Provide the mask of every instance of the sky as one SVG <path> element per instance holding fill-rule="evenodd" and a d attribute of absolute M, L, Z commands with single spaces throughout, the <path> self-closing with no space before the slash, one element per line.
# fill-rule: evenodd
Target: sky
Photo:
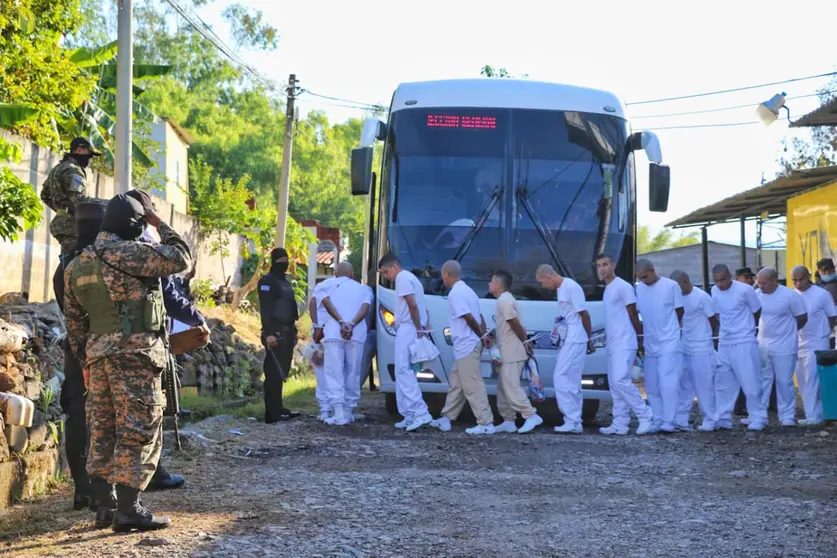
<path fill-rule="evenodd" d="M 401 82 L 478 76 L 483 64 L 506 68 L 513 74 L 528 74 L 530 79 L 579 85 L 610 90 L 627 103 L 741 87 L 837 71 L 837 56 L 833 48 L 833 34 L 821 29 L 817 21 L 837 21 L 837 2 L 805 0 L 784 4 L 747 0 L 690 3 L 651 0 L 566 2 L 562 1 L 426 0 L 414 3 L 378 0 L 238 0 L 255 9 L 262 10 L 267 21 L 279 30 L 279 48 L 271 53 L 238 52 L 240 56 L 266 76 L 283 83 L 293 71 L 302 87 L 323 95 L 387 106 L 395 88 Z M 813 93 L 828 82 L 827 77 L 741 92 L 677 101 L 628 106 L 632 128 L 657 130 L 665 163 L 671 166 L 672 190 L 667 213 L 648 212 L 647 159 L 638 157 L 638 220 L 654 230 L 689 212 L 774 178 L 783 137 L 807 136 L 808 132 L 788 129 L 787 120 L 753 125 L 696 129 L 665 129 L 673 127 L 755 121 L 755 106 L 779 92 L 786 92 L 792 120 L 818 107 L 817 97 L 792 98 Z M 303 94 L 298 102 L 303 115 L 311 110 L 325 110 L 334 122 L 364 115 L 362 111 Z M 232 43 L 220 13 L 230 0 L 217 0 L 198 12 L 228 44 Z M 709 227 L 709 240 L 739 243 L 738 224 Z M 657 115 L 739 106 L 743 108 L 701 114 L 648 118 Z M 755 245 L 755 224 L 747 225 L 747 245 Z M 781 239 L 778 230 L 766 229 L 764 242 Z"/>

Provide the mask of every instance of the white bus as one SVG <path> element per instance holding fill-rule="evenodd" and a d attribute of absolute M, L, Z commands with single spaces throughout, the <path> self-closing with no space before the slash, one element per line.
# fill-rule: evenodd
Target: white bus
<path fill-rule="evenodd" d="M 636 237 L 636 195 L 634 151 L 644 150 L 650 162 L 650 211 L 665 211 L 668 203 L 670 169 L 663 165 L 657 136 L 649 132 L 631 133 L 622 101 L 609 92 L 558 84 L 508 79 L 462 79 L 401 84 L 394 92 L 387 123 L 372 118 L 364 123 L 360 147 L 352 152 L 352 189 L 354 195 L 369 195 L 368 242 L 364 250 L 364 277 L 376 292 L 377 366 L 381 390 L 386 394 L 388 410 L 395 413 L 394 348 L 394 286 L 377 274 L 377 260 L 392 251 L 424 284 L 434 341 L 441 357 L 415 375 L 424 393 L 446 393 L 454 356 L 448 328 L 446 292 L 439 270 L 449 258 L 461 262 L 464 280 L 480 295 L 482 312 L 489 328 L 493 328 L 495 303 L 486 289 L 494 270 L 507 269 L 514 278 L 512 292 L 519 301 L 522 321 L 531 336 L 542 331 L 535 352 L 548 399 L 554 395 L 551 376 L 558 350 L 548 340 L 557 312 L 554 291 L 543 290 L 534 278 L 538 264 L 550 263 L 561 275 L 575 279 L 585 291 L 598 350 L 587 358 L 582 381 L 585 422 L 594 418 L 601 400 L 609 400 L 602 303 L 603 285 L 596 278 L 594 256 L 607 253 L 617 262 L 617 275 L 633 284 Z M 490 395 L 497 393 L 487 350 L 483 357 L 483 374 Z M 381 181 L 372 170 L 374 142 L 383 141 Z"/>

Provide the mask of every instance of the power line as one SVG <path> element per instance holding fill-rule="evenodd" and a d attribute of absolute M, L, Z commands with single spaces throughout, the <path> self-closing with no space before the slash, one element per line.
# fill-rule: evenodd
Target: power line
<path fill-rule="evenodd" d="M 720 124 L 706 124 L 690 125 L 678 126 L 656 127 L 652 128 L 635 130 L 636 131 L 643 131 L 647 130 L 652 131 L 667 130 L 686 129 L 707 128 L 730 127 L 734 127 L 758 124 L 763 124 L 759 121 L 747 121 L 745 122 L 719 123 Z"/>
<path fill-rule="evenodd" d="M 634 116 L 631 117 L 632 120 L 670 117 L 691 115 L 702 114 L 725 111 L 744 108 L 754 108 L 759 103 L 749 103 L 740 105 L 717 108 L 671 113 Z M 786 100 L 793 100 L 820 96 L 820 92 L 790 97 Z M 837 92 L 837 90 L 832 91 L 826 91 L 821 93 L 830 94 Z"/>
<path fill-rule="evenodd" d="M 373 104 L 346 99 L 338 97 L 331 96 L 319 94 L 306 89 L 302 89 L 299 94 L 305 93 L 317 97 L 329 100 L 334 101 L 350 104 L 358 105 L 372 109 L 387 108 L 382 105 L 378 104 Z"/>
<path fill-rule="evenodd" d="M 707 96 L 723 94 L 748 90 L 761 88 L 819 78 L 827 77 L 837 75 L 837 72 L 830 72 L 821 74 L 796 78 L 785 80 L 748 86 L 706 92 L 673 97 L 646 100 L 626 103 L 626 105 L 635 105 L 664 102 L 688 99 Z"/>

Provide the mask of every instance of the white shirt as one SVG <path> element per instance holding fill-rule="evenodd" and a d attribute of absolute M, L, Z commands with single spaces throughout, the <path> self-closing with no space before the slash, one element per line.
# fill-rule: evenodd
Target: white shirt
<path fill-rule="evenodd" d="M 564 320 L 567 327 L 567 333 L 563 343 L 581 343 L 586 344 L 588 340 L 587 332 L 584 328 L 580 313 L 586 311 L 586 301 L 584 293 L 580 285 L 572 279 L 564 278 L 561 286 L 557 290 L 557 299 L 560 315 Z"/>
<path fill-rule="evenodd" d="M 712 330 L 708 319 L 716 315 L 715 305 L 710 295 L 701 289 L 693 288 L 689 294 L 682 296 L 684 312 L 682 323 L 682 341 L 685 354 L 693 355 L 704 354 L 715 352 L 712 337 Z"/>
<path fill-rule="evenodd" d="M 395 305 L 395 326 L 397 328 L 405 324 L 410 326 L 414 325 L 405 297 L 409 295 L 413 295 L 419 312 L 420 324 L 426 317 L 426 313 L 424 299 L 424 290 L 422 285 L 418 279 L 409 271 L 403 270 L 398 273 L 395 282 L 395 292 L 397 297 Z"/>
<path fill-rule="evenodd" d="M 808 317 L 807 323 L 798 333 L 799 348 L 803 349 L 819 341 L 827 339 L 831 334 L 829 318 L 837 316 L 837 308 L 830 293 L 824 289 L 812 285 L 804 292 L 796 290 L 804 300 Z"/>
<path fill-rule="evenodd" d="M 718 286 L 713 286 L 711 291 L 714 304 L 720 320 L 719 345 L 727 346 L 755 341 L 755 325 L 753 314 L 761 309 L 761 305 L 754 289 L 750 286 L 737 281 L 732 281 L 731 286 L 726 291 L 722 291 Z"/>
<path fill-rule="evenodd" d="M 372 298 L 362 284 L 348 278 L 332 289 L 330 293 L 326 295 L 334 308 L 344 321 L 349 322 L 358 314 L 364 304 L 371 304 Z M 328 314 L 324 329 L 324 339 L 330 341 L 343 341 L 341 334 L 341 324 Z M 352 341 L 365 343 L 367 332 L 367 324 L 365 319 L 353 327 Z"/>
<path fill-rule="evenodd" d="M 641 282 L 637 284 L 636 289 L 637 307 L 642 317 L 644 347 L 646 355 L 653 356 L 682 351 L 680 338 L 681 334 L 676 308 L 683 308 L 682 292 L 678 283 L 665 277 L 659 277 L 651 286 Z"/>
<path fill-rule="evenodd" d="M 800 295 L 793 290 L 782 285 L 778 285 L 776 290 L 769 295 L 759 291 L 758 295 L 762 308 L 759 324 L 758 341 L 760 345 L 767 348 L 770 354 L 781 355 L 789 355 L 796 354 L 798 350 L 798 338 L 796 317 L 805 314 L 807 310 L 804 301 Z"/>
<path fill-rule="evenodd" d="M 480 319 L 480 310 L 479 299 L 475 292 L 461 280 L 455 283 L 448 294 L 448 313 L 455 360 L 460 360 L 470 355 L 475 349 L 480 340 L 479 338 L 468 325 L 464 317 L 469 314 L 479 323 Z"/>
<path fill-rule="evenodd" d="M 609 351 L 628 351 L 637 349 L 636 333 L 627 311 L 626 306 L 637 303 L 633 287 L 621 278 L 617 277 L 605 288 L 603 299 L 605 322 L 606 345 Z"/>
<path fill-rule="evenodd" d="M 330 316 L 321 302 L 328 297 L 333 290 L 349 278 L 343 277 L 331 277 L 316 285 L 313 295 L 317 303 L 317 309 L 316 324 L 324 328 Z"/>

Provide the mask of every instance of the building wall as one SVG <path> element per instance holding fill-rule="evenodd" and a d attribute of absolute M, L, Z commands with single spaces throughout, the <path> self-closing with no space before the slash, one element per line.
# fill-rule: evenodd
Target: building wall
<path fill-rule="evenodd" d="M 675 270 L 686 271 L 694 285 L 702 286 L 703 273 L 702 268 L 701 245 L 696 244 L 680 248 L 660 251 L 640 255 L 640 257 L 648 259 L 654 264 L 655 268 L 660 275 L 667 277 Z M 740 268 L 740 247 L 731 245 L 710 242 L 708 247 L 710 272 L 710 283 L 712 282 L 711 275 L 711 269 L 715 264 L 726 264 L 734 274 L 735 269 Z M 746 248 L 747 265 L 755 270 L 757 266 L 757 251 L 753 248 Z"/>
<path fill-rule="evenodd" d="M 154 193 L 174 205 L 177 210 L 184 214 L 188 212 L 188 146 L 180 137 L 172 126 L 166 120 L 161 120 L 152 127 L 151 139 L 159 144 L 159 151 L 152 156 L 157 163 L 154 172 L 161 183 L 161 189 L 154 188 Z"/>
<path fill-rule="evenodd" d="M 0 294 L 11 292 L 28 292 L 32 302 L 49 301 L 52 297 L 52 276 L 59 263 L 60 245 L 49 233 L 49 224 L 55 214 L 45 206 L 39 225 L 22 233 L 16 242 L 0 242 Z M 154 196 L 160 217 L 171 225 L 192 247 L 198 262 L 196 272 L 197 279 L 206 279 L 221 283 L 232 274 L 231 285 L 237 287 L 240 283 L 241 248 L 247 240 L 236 235 L 230 238 L 229 256 L 223 259 L 209 254 L 208 243 L 200 241 L 196 220 L 177 210 L 171 203 Z M 40 196 L 41 187 L 49 172 L 60 160 L 61 156 L 0 130 L 0 135 L 10 140 L 20 143 L 23 149 L 22 162 L 10 166 L 15 175 L 31 185 Z M 109 200 L 115 194 L 115 183 L 112 177 L 88 171 L 88 195 Z"/>
<path fill-rule="evenodd" d="M 837 260 L 837 182 L 789 199 L 787 203 L 787 232 L 788 274 L 794 265 L 804 265 L 813 272 L 819 259 L 827 257 Z"/>

